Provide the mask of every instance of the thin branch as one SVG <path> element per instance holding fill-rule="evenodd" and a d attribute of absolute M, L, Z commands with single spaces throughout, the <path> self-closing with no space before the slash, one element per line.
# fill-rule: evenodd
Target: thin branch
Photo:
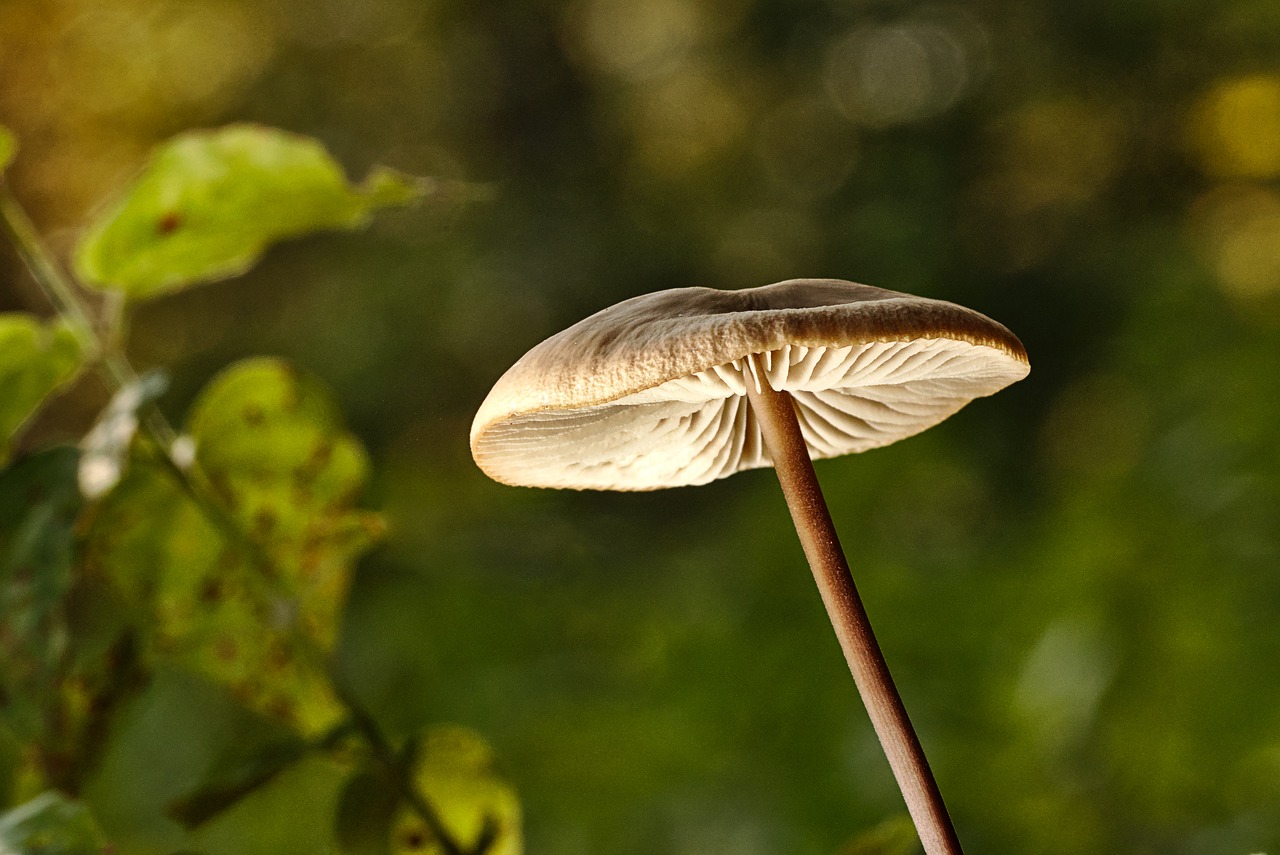
<path fill-rule="evenodd" d="M 79 748 L 69 774 L 70 781 L 78 788 L 98 765 L 105 751 L 110 726 L 116 712 L 140 693 L 151 677 L 144 669 L 140 658 L 137 639 L 132 631 L 127 631 L 108 651 L 108 674 L 103 682 L 104 690 L 90 697 L 84 729 L 79 738 Z"/>
<path fill-rule="evenodd" d="M 422 795 L 411 779 L 399 754 L 394 748 L 371 713 L 346 689 L 341 680 L 331 673 L 330 677 L 339 698 L 351 715 L 353 724 L 364 737 L 376 760 L 390 778 L 399 795 L 424 822 L 440 844 L 445 855 L 480 855 L 484 851 L 469 852 L 455 841 L 440 817 Z"/>
<path fill-rule="evenodd" d="M 501 830 L 499 822 L 490 814 L 486 814 L 483 821 L 481 832 L 470 855 L 485 855 L 497 843 Z"/>
<path fill-rule="evenodd" d="M 19 255 L 42 291 L 65 320 L 69 321 L 83 348 L 95 358 L 104 354 L 89 314 L 75 287 L 61 271 L 45 247 L 34 226 L 4 178 L 0 175 L 0 221 Z M 109 369 L 122 386 L 130 379 L 114 373 L 121 367 L 117 362 L 114 368 L 108 363 Z"/>
<path fill-rule="evenodd" d="M 0 175 L 0 222 L 39 288 L 63 319 L 67 320 L 90 360 L 99 360 L 114 391 L 136 382 L 139 377 L 119 346 L 119 339 L 114 333 L 104 342 L 76 285 L 65 275 L 46 248 L 34 226 L 4 178 Z M 177 435 L 156 406 L 150 404 L 144 419 L 147 426 L 167 450 Z M 113 327 L 118 329 L 122 324 L 122 320 L 113 322 Z M 124 311 L 122 306 L 112 311 Z"/>
<path fill-rule="evenodd" d="M 0 218 L 14 246 L 42 290 L 51 300 L 62 316 L 73 323 L 84 347 L 94 351 L 98 350 L 92 323 L 72 285 L 63 275 L 45 248 L 28 216 L 12 192 L 6 180 L 0 175 Z"/>

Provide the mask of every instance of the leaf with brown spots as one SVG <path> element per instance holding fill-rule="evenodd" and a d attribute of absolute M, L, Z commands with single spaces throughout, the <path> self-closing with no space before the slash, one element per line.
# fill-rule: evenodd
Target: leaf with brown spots
<path fill-rule="evenodd" d="M 457 725 L 438 725 L 425 728 L 405 745 L 403 761 L 418 795 L 430 806 L 458 849 L 478 855 L 520 855 L 523 851 L 522 813 L 518 795 L 497 769 L 493 750 L 477 732 Z M 356 770 L 348 779 L 339 800 L 334 833 L 343 855 L 443 855 L 446 851 L 426 820 L 405 800 L 385 769 L 370 764 Z"/>
<path fill-rule="evenodd" d="M 265 127 L 242 124 L 211 131 L 183 133 L 163 144 L 121 200 L 89 228 L 76 253 L 76 270 L 86 284 L 118 290 L 132 300 L 146 299 L 199 284 L 245 273 L 273 243 L 318 231 L 355 229 L 365 225 L 377 210 L 413 203 L 428 186 L 419 180 L 385 168 L 375 168 L 360 185 L 349 184 L 340 167 L 317 140 Z"/>
<path fill-rule="evenodd" d="M 124 479 L 95 510 L 87 539 L 89 559 L 104 567 L 142 616 L 152 656 L 181 663 L 225 685 L 241 703 L 307 734 L 329 727 L 342 711 L 313 654 L 329 650 L 335 641 L 353 564 L 381 535 L 383 526 L 379 516 L 354 506 L 369 471 L 365 451 L 344 426 L 339 411 L 320 382 L 275 359 L 253 359 L 231 366 L 209 383 L 192 408 L 186 428 L 197 449 L 193 472 L 231 516 L 242 537 L 233 537 L 183 490 L 171 471 L 137 460 Z"/>
<path fill-rule="evenodd" d="M 325 728 L 342 713 L 324 674 L 307 664 L 299 633 L 303 630 L 295 607 L 283 607 L 275 584 L 263 576 L 243 547 L 231 542 L 174 480 L 171 472 L 150 461 L 135 460 L 122 481 L 91 513 L 86 540 L 86 561 L 91 571 L 111 578 L 133 614 L 150 662 L 178 664 L 223 685 L 245 706 L 306 733 Z"/>
<path fill-rule="evenodd" d="M 352 563 L 382 535 L 381 518 L 354 507 L 368 475 L 368 457 L 359 443 L 346 429 L 332 397 L 316 379 L 279 360 L 262 358 L 243 361 L 225 370 L 209 384 L 192 409 L 187 428 L 197 446 L 197 464 L 240 523 L 267 552 L 289 588 L 297 592 L 302 613 L 317 626 L 317 641 L 326 646 L 332 643 Z"/>

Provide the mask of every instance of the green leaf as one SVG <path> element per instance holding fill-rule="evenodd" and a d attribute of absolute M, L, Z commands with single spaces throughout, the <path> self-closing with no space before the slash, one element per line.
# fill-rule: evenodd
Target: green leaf
<path fill-rule="evenodd" d="M 17 152 L 17 142 L 16 138 L 10 130 L 0 124 L 0 172 L 7 168 L 12 161 Z"/>
<path fill-rule="evenodd" d="M 112 579 L 132 611 L 150 660 L 179 664 L 224 685 L 246 707 L 305 731 L 322 728 L 340 714 L 341 708 L 323 676 L 307 660 L 306 651 L 299 646 L 296 598 L 278 594 L 246 548 L 233 540 L 210 519 L 209 514 L 178 485 L 171 471 L 152 461 L 135 458 L 123 479 L 94 510 L 86 543 L 90 568 Z"/>
<path fill-rule="evenodd" d="M 201 283 L 241 274 L 250 268 L 272 243 L 322 230 L 353 229 L 364 225 L 376 209 L 413 203 L 424 191 L 419 181 L 388 169 L 375 169 L 361 186 L 349 185 L 340 167 L 317 141 L 255 125 L 235 125 L 219 130 L 182 134 L 162 146 L 124 198 L 88 229 L 76 255 L 76 270 L 84 282 L 103 288 L 118 289 L 131 299 L 146 299 Z"/>
<path fill-rule="evenodd" d="M 193 406 L 186 429 L 196 445 L 196 463 L 242 527 L 264 546 L 289 589 L 297 594 L 302 620 L 309 633 L 326 648 L 332 645 L 346 595 L 351 563 L 383 534 L 381 517 L 354 507 L 368 476 L 369 460 L 358 440 L 345 429 L 338 409 L 325 388 L 316 379 L 279 360 L 263 358 L 239 362 L 214 379 Z"/>
<path fill-rule="evenodd" d="M 95 508 L 86 543 L 91 564 L 113 579 L 135 610 L 152 656 L 184 665 L 228 687 L 243 705 L 310 735 L 332 726 L 343 711 L 315 654 L 330 650 L 335 640 L 353 563 L 382 533 L 380 517 L 353 507 L 368 472 L 367 455 L 342 424 L 339 412 L 320 383 L 276 360 L 258 359 L 231 366 L 204 390 L 193 407 L 187 430 L 197 449 L 192 475 L 226 516 L 220 517 L 182 488 L 174 471 L 153 461 L 135 458 L 124 478 Z"/>
<path fill-rule="evenodd" d="M 62 321 L 45 324 L 34 316 L 24 313 L 0 313 L 0 462 L 8 456 L 10 441 L 27 420 L 35 413 L 44 400 L 75 377 L 83 366 L 84 356 L 79 340 L 71 327 Z"/>
<path fill-rule="evenodd" d="M 74 528 L 81 501 L 75 480 L 79 454 L 74 448 L 56 448 L 21 460 L 0 473 L 0 686 L 7 698 L 3 713 L 16 732 L 29 740 L 41 730 L 42 713 L 56 689 L 55 679 L 68 644 L 68 627 L 63 603 L 71 584 L 74 553 Z"/>
<path fill-rule="evenodd" d="M 70 800 L 58 793 L 50 791 L 41 794 L 28 802 L 0 815 L 0 852 L 16 855 L 100 855 L 104 850 L 106 841 L 85 805 Z"/>
<path fill-rule="evenodd" d="M 467 851 L 475 851 L 480 840 L 485 837 L 491 841 L 484 851 L 485 855 L 519 855 L 523 850 L 521 809 L 516 793 L 497 771 L 493 751 L 481 736 L 467 728 L 454 725 L 441 725 L 426 729 L 418 742 L 414 753 L 413 778 L 420 791 L 457 842 Z M 423 819 L 407 805 L 401 805 L 391 825 L 391 850 L 396 855 L 441 855 L 443 851 Z"/>
<path fill-rule="evenodd" d="M 839 855 L 914 855 L 922 850 L 917 832 L 909 815 L 903 814 L 886 820 L 856 837 L 839 850 Z"/>
<path fill-rule="evenodd" d="M 79 453 L 75 448 L 56 448 L 20 460 L 0 474 L 0 699 L 0 716 L 16 738 L 29 746 L 39 746 L 39 752 L 24 751 L 19 791 L 30 794 L 43 787 L 45 773 L 57 774 L 59 784 L 72 785 L 92 764 L 113 711 L 136 687 L 132 651 L 117 596 L 94 575 L 75 572 L 77 522 L 82 502 L 76 481 Z"/>

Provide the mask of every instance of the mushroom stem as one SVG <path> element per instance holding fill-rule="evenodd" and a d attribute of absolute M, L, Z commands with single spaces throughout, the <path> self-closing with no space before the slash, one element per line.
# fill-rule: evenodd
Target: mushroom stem
<path fill-rule="evenodd" d="M 758 354 L 749 357 L 745 375 L 747 397 L 760 425 L 764 443 L 776 471 L 802 545 L 854 680 L 902 793 L 927 855 L 960 855 L 961 848 L 935 780 L 880 649 L 859 596 L 813 468 L 812 462 L 797 418 L 792 397 L 786 392 L 772 389 Z"/>

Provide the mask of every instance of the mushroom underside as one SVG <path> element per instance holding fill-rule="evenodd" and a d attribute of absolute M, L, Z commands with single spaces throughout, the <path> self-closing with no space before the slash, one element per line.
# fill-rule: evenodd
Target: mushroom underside
<path fill-rule="evenodd" d="M 488 427 L 476 437 L 475 455 L 482 468 L 497 480 L 534 486 L 580 489 L 644 490 L 706 483 L 742 470 L 772 465 L 746 395 L 743 358 L 601 404 L 573 409 L 515 414 Z M 763 382 L 792 395 L 803 435 L 813 458 L 826 458 L 886 445 L 921 431 L 947 418 L 973 399 L 994 393 L 1025 373 L 1025 365 L 994 348 L 945 338 L 831 347 L 787 346 L 761 355 Z"/>

